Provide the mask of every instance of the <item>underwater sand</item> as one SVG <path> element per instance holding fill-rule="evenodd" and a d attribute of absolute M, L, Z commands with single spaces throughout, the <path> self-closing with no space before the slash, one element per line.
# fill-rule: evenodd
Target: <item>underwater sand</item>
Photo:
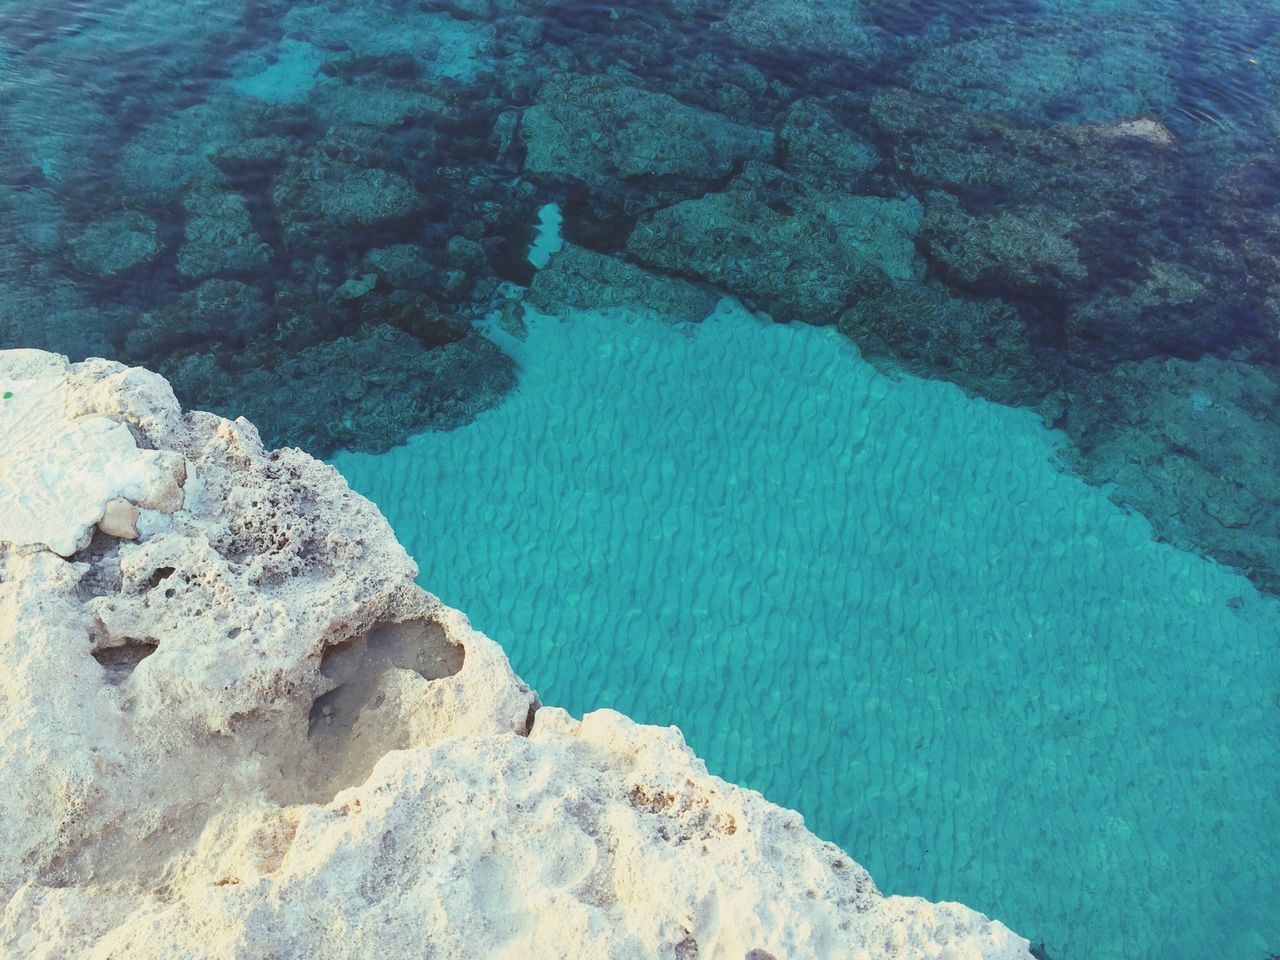
<path fill-rule="evenodd" d="M 1151 540 L 1149 524 L 1053 465 L 1058 437 L 1032 414 L 965 397 L 954 385 L 879 374 L 834 330 L 766 323 L 727 303 L 702 325 L 673 325 L 644 313 L 581 314 L 570 321 L 530 314 L 526 342 L 489 330 L 521 362 L 520 387 L 498 407 L 452 433 L 425 433 L 385 455 L 339 454 L 334 461 L 354 487 L 377 502 L 421 567 L 420 581 L 506 647 L 516 669 L 550 701 L 578 712 L 609 705 L 645 722 L 678 724 L 713 771 L 801 811 L 814 831 L 845 846 L 888 891 L 961 901 L 1046 944 L 1053 958 L 1261 959 L 1280 947 L 1280 866 L 1271 855 L 1280 839 L 1280 788 L 1276 768 L 1280 605 L 1225 568 Z"/>

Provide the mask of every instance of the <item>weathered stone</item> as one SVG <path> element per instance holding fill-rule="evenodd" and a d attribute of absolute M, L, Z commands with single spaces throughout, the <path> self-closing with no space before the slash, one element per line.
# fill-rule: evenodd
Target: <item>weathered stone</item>
<path fill-rule="evenodd" d="M 612 711 L 589 712 L 580 722 L 539 700 L 513 673 L 501 649 L 413 582 L 418 571 L 374 506 L 351 491 L 336 471 L 293 449 L 266 452 L 250 422 L 182 411 L 159 377 L 98 360 L 69 368 L 0 353 L 0 378 L 33 395 L 55 388 L 64 394 L 42 405 L 44 422 L 75 424 L 83 407 L 116 426 L 121 445 L 94 446 L 106 471 L 152 456 L 183 462 L 186 498 L 173 514 L 142 513 L 137 542 L 98 540 L 74 562 L 0 531 L 0 724 L 0 792 L 12 799 L 0 821 L 0 951 L 13 956 L 194 956 L 495 957 L 520 954 L 630 960 L 637 957 L 692 956 L 700 942 L 726 957 L 861 955 L 900 960 L 936 953 L 993 960 L 1030 960 L 1027 941 L 963 906 L 881 895 L 863 867 L 805 830 L 801 817 L 708 774 L 676 729 L 641 726 Z M 39 541 L 63 522 L 55 509 L 5 485 L 0 518 L 26 502 Z M 51 450 L 50 469 L 81 467 L 70 447 Z"/>

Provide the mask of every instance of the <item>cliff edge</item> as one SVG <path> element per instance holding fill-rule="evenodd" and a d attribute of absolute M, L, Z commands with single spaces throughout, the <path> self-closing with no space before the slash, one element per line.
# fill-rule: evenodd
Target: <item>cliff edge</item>
<path fill-rule="evenodd" d="M 619 958 L 979 958 L 1028 960 L 1028 942 L 965 906 L 881 895 L 866 872 L 837 848 L 807 833 L 800 816 L 708 774 L 675 728 L 643 727 L 609 710 L 579 720 L 545 705 L 514 675 L 501 649 L 413 581 L 418 571 L 380 514 L 331 468 L 294 449 L 265 451 L 252 424 L 181 409 L 166 381 L 152 373 L 99 359 L 73 365 L 52 353 L 0 352 L 0 687 L 0 956 L 30 958 Z"/>

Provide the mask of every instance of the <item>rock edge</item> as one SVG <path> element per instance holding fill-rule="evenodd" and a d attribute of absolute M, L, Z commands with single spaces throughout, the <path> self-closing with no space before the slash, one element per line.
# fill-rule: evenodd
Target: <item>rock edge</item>
<path fill-rule="evenodd" d="M 101 359 L 72 364 L 50 353 L 0 352 L 0 423 L 11 440 L 0 455 L 0 516 L 21 518 L 0 528 L 0 643 L 9 669 L 0 674 L 0 955 L 29 957 L 436 957 L 993 958 L 1030 958 L 1027 941 L 965 906 L 881 895 L 864 869 L 805 830 L 802 817 L 708 774 L 676 729 L 641 726 L 610 710 L 577 719 L 539 700 L 513 673 L 502 649 L 413 582 L 418 571 L 374 506 L 350 490 L 335 470 L 294 449 L 266 451 L 251 423 L 182 410 L 162 377 Z"/>

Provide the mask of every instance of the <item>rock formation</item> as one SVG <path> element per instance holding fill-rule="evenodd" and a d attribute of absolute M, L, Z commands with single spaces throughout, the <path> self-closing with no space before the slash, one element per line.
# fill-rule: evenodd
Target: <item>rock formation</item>
<path fill-rule="evenodd" d="M 674 728 L 644 727 L 607 710 L 576 720 L 539 700 L 513 673 L 501 649 L 413 582 L 416 568 L 373 505 L 350 491 L 336 471 L 295 449 L 266 451 L 251 423 L 183 410 L 160 376 L 99 359 L 73 365 L 53 354 L 22 350 L 0 354 L 0 420 L 6 440 L 0 466 L 0 645 L 8 666 L 0 677 L 0 902 L 0 955 L 18 957 L 421 957 L 1028 958 L 1028 942 L 963 906 L 881 895 L 861 866 L 806 831 L 800 817 L 708 774 Z"/>

